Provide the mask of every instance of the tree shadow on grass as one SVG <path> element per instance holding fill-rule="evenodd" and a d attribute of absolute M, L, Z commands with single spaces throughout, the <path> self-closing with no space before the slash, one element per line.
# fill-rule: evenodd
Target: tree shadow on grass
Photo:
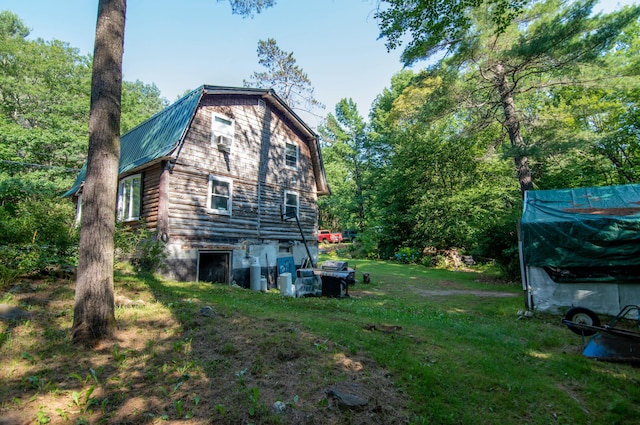
<path fill-rule="evenodd" d="M 0 323 L 2 369 L 0 373 L 0 423 L 66 423 L 70 421 L 77 423 L 151 423 L 157 419 L 153 412 L 158 412 L 160 417 L 164 416 L 167 396 L 159 389 L 164 378 L 180 366 L 174 359 L 168 360 L 174 350 L 173 342 L 181 333 L 181 329 L 167 309 L 157 304 L 143 282 L 139 281 L 140 291 L 116 284 L 116 291 L 130 297 L 138 295 L 145 299 L 145 305 L 128 308 L 117 308 L 118 328 L 113 338 L 92 349 L 72 345 L 70 333 L 73 316 L 74 282 L 69 280 L 44 280 L 31 282 L 29 291 L 17 291 L 9 298 L 11 303 L 30 312 L 30 318 Z"/>
<path fill-rule="evenodd" d="M 299 423 L 404 423 L 403 403 L 385 388 L 393 389 L 387 373 L 362 356 L 344 354 L 344 347 L 306 331 L 292 316 L 286 319 L 262 316 L 260 305 L 278 303 L 285 314 L 298 307 L 298 300 L 206 283 L 182 283 L 165 281 L 151 274 L 117 274 L 115 281 L 116 297 L 132 301 L 116 308 L 117 330 L 113 338 L 92 349 L 72 345 L 70 333 L 73 317 L 74 282 L 70 280 L 33 281 L 33 291 L 15 294 L 10 301 L 31 313 L 31 319 L 0 324 L 2 368 L 0 374 L 0 424 L 63 423 L 111 423 L 126 424 L 179 423 L 200 424 L 211 423 L 232 424 L 253 422 L 266 424 Z M 370 403 L 360 410 L 340 409 L 334 400 L 327 398 L 326 390 L 351 384 Z M 248 305 L 255 307 L 256 314 L 247 314 Z"/>

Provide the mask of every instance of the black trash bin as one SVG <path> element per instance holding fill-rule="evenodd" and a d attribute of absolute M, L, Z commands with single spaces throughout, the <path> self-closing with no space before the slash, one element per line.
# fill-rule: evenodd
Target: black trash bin
<path fill-rule="evenodd" d="M 347 283 L 342 277 L 329 274 L 324 274 L 321 276 L 322 282 L 322 296 L 340 298 L 348 295 Z"/>

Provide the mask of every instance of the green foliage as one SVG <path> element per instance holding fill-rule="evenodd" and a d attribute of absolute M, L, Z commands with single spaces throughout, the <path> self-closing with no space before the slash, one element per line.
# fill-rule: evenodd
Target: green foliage
<path fill-rule="evenodd" d="M 528 175 L 532 186 L 543 189 L 637 182 L 640 159 L 637 126 L 638 111 L 637 62 L 640 7 L 632 6 L 607 15 L 592 15 L 593 1 L 564 2 L 549 0 L 540 2 L 510 4 L 520 13 L 517 23 L 497 2 L 467 4 L 468 8 L 455 9 L 456 2 L 442 1 L 436 13 L 429 5 L 389 1 L 389 8 L 379 13 L 382 32 L 393 48 L 408 40 L 403 57 L 408 63 L 428 56 L 443 47 L 451 53 L 424 72 L 403 71 L 392 78 L 391 85 L 374 102 L 366 142 L 375 147 L 375 185 L 365 188 L 364 196 L 376 201 L 368 222 L 381 229 L 377 252 L 381 258 L 392 258 L 401 247 L 459 248 L 478 257 L 497 261 L 510 278 L 520 274 L 515 229 L 522 201 L 513 166 L 525 189 Z M 496 23 L 495 13 L 509 18 Z M 336 173 L 335 179 L 341 184 L 345 175 Z M 331 207 L 345 201 L 331 200 Z M 347 157 L 340 151 L 338 161 Z M 336 190 L 335 197 L 346 196 Z"/>
<path fill-rule="evenodd" d="M 79 168 L 86 150 L 88 114 L 89 110 L 90 58 L 79 54 L 77 50 L 58 40 L 47 42 L 41 39 L 32 41 L 22 37 L 0 37 L 0 74 L 4 76 L 0 81 L 0 93 L 2 97 L 0 110 L 0 160 L 13 162 L 0 164 L 3 168 L 10 164 L 23 167 Z"/>
<path fill-rule="evenodd" d="M 253 17 L 253 13 L 261 13 L 263 10 L 273 6 L 277 2 L 274 0 L 228 0 L 230 4 L 232 9 L 232 13 L 240 15 L 244 17 Z M 216 0 L 220 2 L 225 0 Z"/>
<path fill-rule="evenodd" d="M 0 15 L 0 106 L 0 262 L 3 268 L 0 272 L 3 282 L 14 278 L 15 274 L 41 273 L 55 267 L 77 263 L 78 232 L 74 224 L 74 205 L 69 199 L 62 199 L 61 195 L 70 187 L 85 158 L 87 148 L 91 69 L 91 57 L 79 55 L 78 50 L 61 41 L 27 40 L 28 30 L 16 15 L 4 10 Z M 122 127 L 126 130 L 162 109 L 166 104 L 155 84 L 148 86 L 138 80 L 134 83 L 123 82 Z M 154 243 L 141 244 L 141 268 L 156 266 L 162 253 Z"/>
<path fill-rule="evenodd" d="M 122 262 L 129 261 L 137 271 L 157 271 L 162 267 L 167 256 L 164 243 L 157 238 L 157 234 L 146 228 L 142 222 L 132 228 L 130 224 L 119 222 L 116 227 L 116 231 L 114 235 L 114 240 L 115 256 L 116 260 Z"/>
<path fill-rule="evenodd" d="M 338 229 L 355 228 L 360 232 L 374 225 L 375 212 L 377 208 L 373 189 L 375 182 L 379 154 L 371 142 L 364 119 L 359 115 L 357 106 L 352 99 L 343 99 L 335 106 L 335 114 L 329 114 L 325 124 L 318 129 L 322 139 L 322 151 L 332 196 L 319 199 L 320 214 L 319 221 L 321 227 Z"/>
<path fill-rule="evenodd" d="M 300 109 L 311 112 L 314 108 L 325 109 L 323 105 L 314 97 L 314 90 L 308 75 L 297 65 L 292 53 L 281 50 L 277 45 L 276 40 L 270 38 L 266 40 L 259 40 L 257 52 L 259 59 L 259 64 L 267 68 L 266 72 L 254 72 L 248 81 L 243 82 L 245 87 L 260 87 L 272 89 L 293 109 Z"/>
<path fill-rule="evenodd" d="M 420 260 L 421 256 L 420 251 L 407 247 L 403 247 L 398 250 L 394 255 L 395 260 L 401 263 L 406 264 L 416 264 Z"/>
<path fill-rule="evenodd" d="M 520 277 L 520 268 L 518 248 L 517 223 L 519 219 L 519 215 L 514 210 L 513 214 L 501 217 L 485 229 L 483 233 L 479 235 L 478 245 L 473 253 L 480 262 L 483 258 L 487 258 L 495 260 L 502 270 L 505 277 L 512 280 L 518 280 Z"/>
<path fill-rule="evenodd" d="M 528 0 L 490 0 L 486 1 L 438 0 L 426 2 L 408 2 L 401 0 L 384 0 L 390 7 L 380 8 L 376 16 L 379 22 L 382 37 L 388 39 L 386 44 L 389 49 L 395 49 L 408 40 L 407 45 L 402 55 L 403 62 L 408 65 L 420 59 L 429 57 L 443 50 L 454 51 L 464 31 L 473 27 L 473 22 L 469 16 L 469 11 L 481 6 L 486 7 L 487 15 L 497 28 L 497 32 L 501 32 L 514 20 Z M 409 33 L 409 37 L 404 36 Z"/>
<path fill-rule="evenodd" d="M 51 191 L 56 192 L 56 183 L 48 182 L 36 173 L 16 177 L 11 177 L 0 173 L 0 232 L 3 236 L 0 242 L 0 261 L 7 270 L 3 275 L 8 278 L 14 274 L 42 273 L 51 268 L 67 264 L 75 264 L 78 235 L 74 225 L 74 206 L 66 199 L 51 197 Z"/>
<path fill-rule="evenodd" d="M 122 100 L 121 129 L 122 134 L 127 132 L 145 120 L 167 107 L 169 102 L 165 98 L 161 97 L 161 92 L 155 84 L 147 85 L 138 80 L 134 82 L 123 81 Z"/>
<path fill-rule="evenodd" d="M 8 290 L 9 285 L 13 283 L 18 276 L 19 278 L 20 272 L 15 268 L 9 267 L 3 264 L 0 264 L 0 291 Z M 2 251 L 0 249 L 0 258 L 4 259 L 5 255 L 2 255 Z"/>
<path fill-rule="evenodd" d="M 380 255 L 379 242 L 380 244 L 380 234 L 379 229 L 370 227 L 365 229 L 365 231 L 358 234 L 358 238 L 351 246 L 350 255 L 356 258 L 379 259 Z"/>

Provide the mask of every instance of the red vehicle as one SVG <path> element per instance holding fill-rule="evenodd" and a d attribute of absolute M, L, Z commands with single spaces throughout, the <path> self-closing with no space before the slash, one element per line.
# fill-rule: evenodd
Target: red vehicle
<path fill-rule="evenodd" d="M 318 242 L 321 243 L 338 243 L 342 242 L 343 238 L 341 233 L 333 233 L 329 230 L 319 230 L 318 235 Z"/>

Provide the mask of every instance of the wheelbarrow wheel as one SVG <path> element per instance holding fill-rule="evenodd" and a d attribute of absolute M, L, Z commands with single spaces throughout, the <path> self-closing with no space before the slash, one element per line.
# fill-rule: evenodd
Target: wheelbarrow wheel
<path fill-rule="evenodd" d="M 570 322 L 583 325 L 598 327 L 601 325 L 600 319 L 596 313 L 584 307 L 573 307 L 565 314 L 564 319 Z M 567 327 L 573 332 L 579 335 L 591 336 L 597 333 L 597 330 L 587 329 L 575 327 L 568 324 Z"/>

